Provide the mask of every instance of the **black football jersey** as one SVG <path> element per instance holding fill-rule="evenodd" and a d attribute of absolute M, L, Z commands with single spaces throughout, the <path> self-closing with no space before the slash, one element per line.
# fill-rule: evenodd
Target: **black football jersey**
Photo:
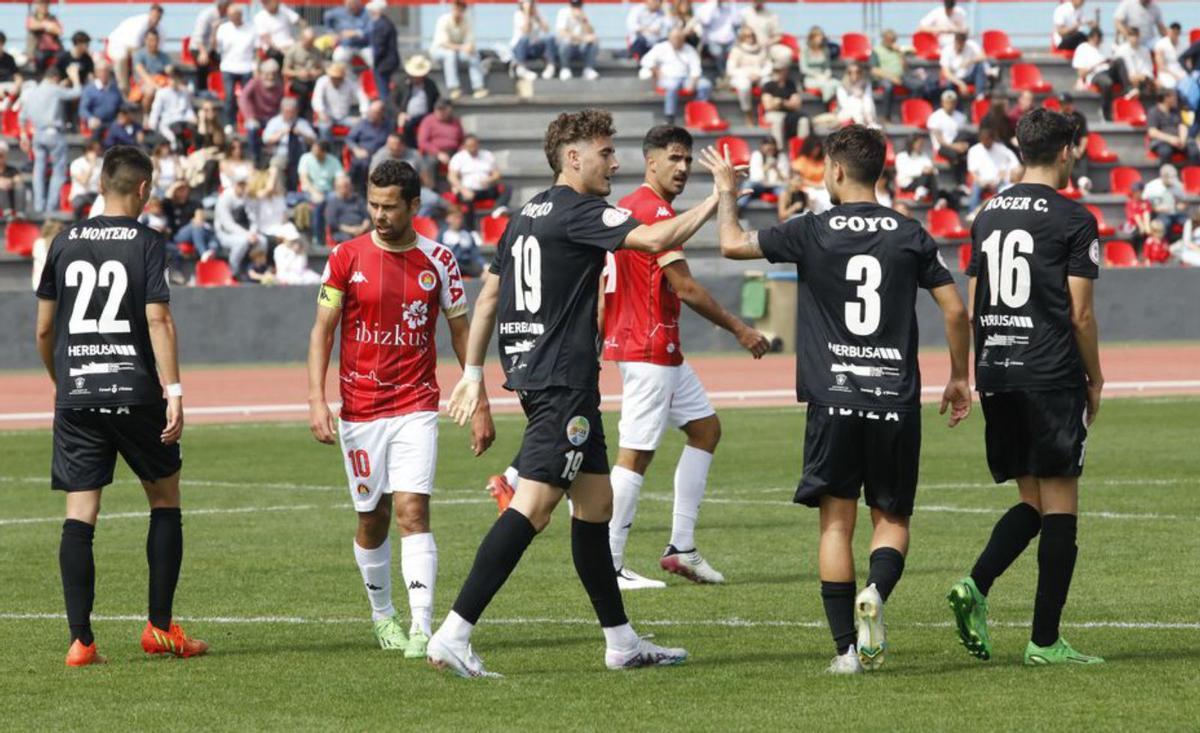
<path fill-rule="evenodd" d="M 918 335 L 915 301 L 918 288 L 931 289 L 954 282 L 933 240 L 918 223 L 876 203 L 854 203 L 837 206 L 825 213 L 797 218 L 758 233 L 760 247 L 768 261 L 795 263 L 799 280 L 796 346 L 797 399 L 817 404 L 877 410 L 917 409 L 920 396 L 920 377 L 917 359 Z"/>
<path fill-rule="evenodd" d="M 988 392 L 1049 389 L 1080 386 L 1085 380 L 1085 373 L 1075 340 L 1071 320 L 1067 276 L 1098 278 L 1100 250 L 1096 220 L 1085 207 L 1058 194 L 1053 188 L 1039 184 L 1016 184 L 987 202 L 972 225 L 972 254 L 967 274 L 975 278 L 974 325 L 977 389 Z"/>
<path fill-rule="evenodd" d="M 554 387 L 596 390 L 599 366 L 597 310 L 601 273 L 606 263 L 606 253 L 618 248 L 629 232 L 641 225 L 625 211 L 611 206 L 601 197 L 580 193 L 558 184 L 535 196 L 513 216 L 502 238 L 489 271 L 501 278 L 497 322 L 500 358 L 507 377 L 505 387 L 511 390 L 536 390 Z"/>
<path fill-rule="evenodd" d="M 69 408 L 119 406 L 154 403 L 162 399 L 162 389 L 157 373 L 145 312 L 147 303 L 168 302 L 164 236 L 131 218 L 100 216 L 76 223 L 59 234 L 52 242 L 36 295 L 39 299 L 56 301 L 54 359 L 57 382 L 56 406 Z"/>

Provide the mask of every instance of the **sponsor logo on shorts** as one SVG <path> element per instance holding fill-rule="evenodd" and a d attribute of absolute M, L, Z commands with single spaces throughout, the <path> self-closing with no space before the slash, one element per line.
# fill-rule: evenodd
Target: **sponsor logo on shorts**
<path fill-rule="evenodd" d="M 611 207 L 602 212 L 602 220 L 605 225 L 611 228 L 618 227 L 627 221 L 631 213 L 627 210 L 615 207 Z"/>
<path fill-rule="evenodd" d="M 418 283 L 421 288 L 427 292 L 432 290 L 435 288 L 437 283 L 435 274 L 429 270 L 425 270 L 420 273 L 418 277 Z"/>
<path fill-rule="evenodd" d="M 364 497 L 368 496 L 370 493 L 369 487 L 361 483 L 357 485 L 356 490 L 357 495 Z"/>
<path fill-rule="evenodd" d="M 568 441 L 574 446 L 578 447 L 587 441 L 590 434 L 590 424 L 587 418 L 583 416 L 578 415 L 571 418 L 568 423 L 566 433 Z"/>
<path fill-rule="evenodd" d="M 86 381 L 84 377 L 77 377 L 74 381 L 76 389 L 82 389 L 84 386 Z"/>

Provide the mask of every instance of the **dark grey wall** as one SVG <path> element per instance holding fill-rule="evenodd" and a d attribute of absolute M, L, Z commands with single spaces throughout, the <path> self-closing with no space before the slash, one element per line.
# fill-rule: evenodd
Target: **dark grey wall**
<path fill-rule="evenodd" d="M 172 294 L 172 307 L 180 334 L 181 359 L 190 364 L 304 361 L 315 305 L 315 288 L 245 286 L 215 289 L 177 288 Z M 1104 272 L 1097 288 L 1097 315 L 1104 341 L 1172 340 L 1200 340 L 1200 319 L 1193 317 L 1200 297 L 1200 271 L 1185 269 L 1131 269 Z M 0 309 L 5 325 L 0 336 L 0 369 L 27 369 L 41 366 L 33 343 L 36 301 L 30 292 L 0 292 Z M 695 273 L 721 303 L 736 313 L 740 305 L 741 267 L 732 263 L 711 264 L 693 261 Z M 737 350 L 735 339 L 685 308 L 682 321 L 682 339 L 687 353 Z M 935 345 L 943 342 L 940 313 L 930 298 L 921 295 L 918 299 L 922 345 Z M 444 322 L 439 333 L 440 351 L 446 356 L 452 355 Z M 467 284 L 472 298 L 480 284 L 476 281 Z"/>

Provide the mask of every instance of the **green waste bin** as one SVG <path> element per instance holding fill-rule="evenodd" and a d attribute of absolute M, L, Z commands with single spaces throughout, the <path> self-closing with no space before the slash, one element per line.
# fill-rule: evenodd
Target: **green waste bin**
<path fill-rule="evenodd" d="M 794 271 L 770 272 L 746 271 L 742 289 L 741 315 L 772 341 L 772 351 L 795 352 L 795 327 L 797 292 L 797 277 Z"/>

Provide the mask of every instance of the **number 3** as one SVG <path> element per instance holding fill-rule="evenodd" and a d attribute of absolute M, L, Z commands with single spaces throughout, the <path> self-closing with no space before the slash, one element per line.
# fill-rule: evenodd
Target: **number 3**
<path fill-rule="evenodd" d="M 882 278 L 880 263 L 876 258 L 870 255 L 857 255 L 850 258 L 847 265 L 846 278 L 848 282 L 861 283 L 856 290 L 856 295 L 861 301 L 846 301 L 845 306 L 845 317 L 847 328 L 854 334 L 860 336 L 868 336 L 874 333 L 879 325 L 881 310 L 880 299 L 878 291 Z"/>

